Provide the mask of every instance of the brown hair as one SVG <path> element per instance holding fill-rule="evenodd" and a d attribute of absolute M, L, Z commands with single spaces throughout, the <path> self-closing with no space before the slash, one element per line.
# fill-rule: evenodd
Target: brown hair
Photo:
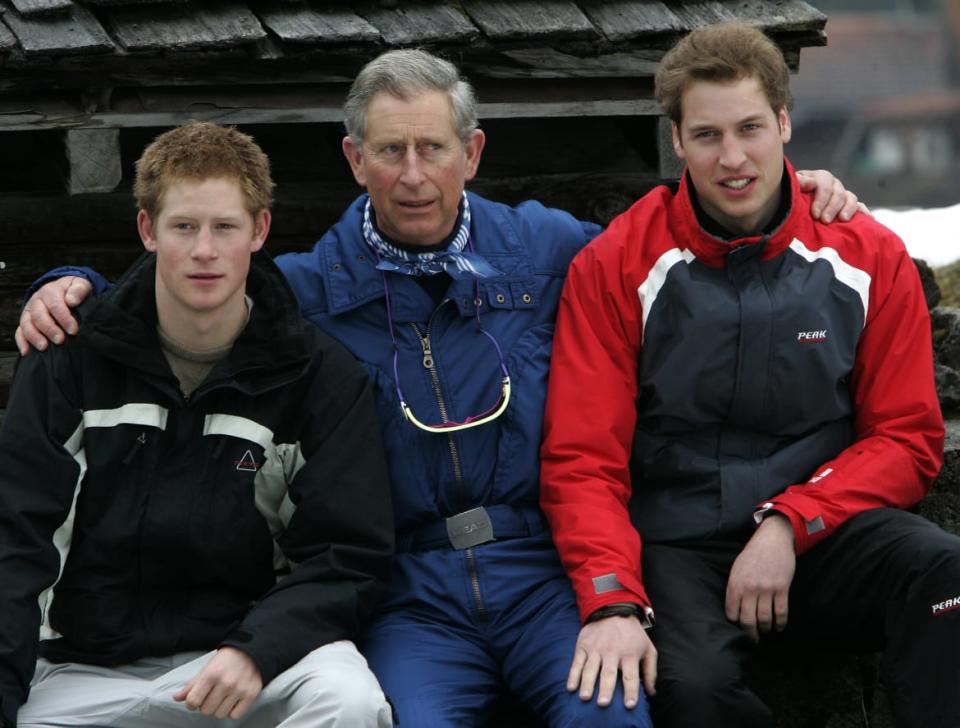
<path fill-rule="evenodd" d="M 681 102 L 684 91 L 694 81 L 731 82 L 746 78 L 757 78 L 774 112 L 793 106 L 789 88 L 789 70 L 780 49 L 759 29 L 743 23 L 723 23 L 699 28 L 691 32 L 664 55 L 655 77 L 655 97 L 670 120 L 679 125 L 681 118 Z"/>
<path fill-rule="evenodd" d="M 208 122 L 190 122 L 160 135 L 147 147 L 136 164 L 134 193 L 138 206 L 154 219 L 159 212 L 162 195 L 173 180 L 203 180 L 211 178 L 225 178 L 237 181 L 244 195 L 248 211 L 253 215 L 270 208 L 274 184 L 271 178 L 269 161 L 266 155 L 250 136 L 235 129 Z"/>

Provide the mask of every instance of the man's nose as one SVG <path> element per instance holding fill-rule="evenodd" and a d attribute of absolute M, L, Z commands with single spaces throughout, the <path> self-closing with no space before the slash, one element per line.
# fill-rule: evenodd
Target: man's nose
<path fill-rule="evenodd" d="M 209 258 L 216 257 L 217 253 L 212 227 L 203 224 L 198 230 L 191 253 L 194 258 Z"/>
<path fill-rule="evenodd" d="M 746 157 L 743 146 L 740 140 L 733 136 L 726 136 L 722 143 L 721 157 L 720 161 L 723 166 L 730 168 L 737 168 L 745 161 Z"/>
<path fill-rule="evenodd" d="M 402 168 L 401 181 L 405 184 L 411 186 L 418 186 L 424 181 L 423 167 L 422 169 L 423 162 L 415 146 L 411 145 L 406 150 L 402 163 Z"/>

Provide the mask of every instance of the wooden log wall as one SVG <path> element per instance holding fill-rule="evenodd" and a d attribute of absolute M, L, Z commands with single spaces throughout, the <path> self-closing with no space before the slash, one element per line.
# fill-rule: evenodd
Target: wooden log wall
<path fill-rule="evenodd" d="M 0 135 L 0 155 L 16 161 L 0 172 L 0 407 L 4 404 L 15 347 L 13 339 L 24 290 L 43 272 L 59 265 L 88 265 L 114 279 L 142 252 L 136 232 L 134 203 L 130 191 L 134 164 L 146 144 L 163 129 L 135 128 L 119 130 L 122 180 L 112 193 L 68 195 L 69 177 L 64 131 L 11 132 Z M 485 196 L 513 204 L 532 198 L 569 211 L 581 218 L 606 223 L 660 180 L 656 145 L 657 119 L 651 116 L 530 119 L 492 119 L 481 122 L 488 138 L 478 177 L 469 187 Z M 255 125 L 242 128 L 254 136 L 270 157 L 277 186 L 273 229 L 268 249 L 275 253 L 308 248 L 342 213 L 347 204 L 360 192 L 342 155 L 340 123 Z"/>

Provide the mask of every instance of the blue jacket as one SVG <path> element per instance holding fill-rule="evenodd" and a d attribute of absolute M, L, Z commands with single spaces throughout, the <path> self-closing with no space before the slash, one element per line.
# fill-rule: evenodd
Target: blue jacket
<path fill-rule="evenodd" d="M 513 208 L 469 194 L 473 247 L 503 275 L 488 280 L 454 280 L 439 307 L 413 277 L 378 271 L 360 231 L 366 195 L 359 197 L 310 252 L 280 255 L 277 260 L 300 302 L 304 316 L 345 345 L 363 363 L 372 379 L 388 456 L 398 536 L 409 535 L 423 525 L 479 505 L 537 506 L 539 485 L 538 453 L 556 308 L 570 260 L 601 228 L 579 221 L 568 214 L 530 201 Z M 488 409 L 499 397 L 501 376 L 496 349 L 477 328 L 475 300 L 479 288 L 481 324 L 500 343 L 514 390 L 506 413 L 492 423 L 448 434 L 422 432 L 402 417 L 394 374 L 394 353 L 386 315 L 384 274 L 389 288 L 391 312 L 398 347 L 397 370 L 405 399 L 421 422 L 459 421 Z M 433 371 L 424 366 L 424 337 L 428 337 L 434 364 Z"/>
<path fill-rule="evenodd" d="M 372 380 L 389 463 L 399 551 L 421 527 L 477 506 L 508 505 L 537 510 L 539 494 L 539 450 L 555 315 L 567 269 L 574 255 L 602 230 L 598 225 L 579 221 L 567 213 L 530 200 L 514 208 L 468 193 L 471 212 L 471 235 L 474 248 L 503 275 L 491 279 L 454 281 L 439 307 L 415 279 L 397 273 L 385 273 L 399 354 L 397 364 L 401 387 L 408 404 L 421 422 L 459 421 L 488 409 L 499 396 L 501 376 L 496 348 L 477 330 L 475 300 L 479 286 L 481 325 L 495 337 L 503 353 L 512 382 L 512 395 L 507 412 L 490 424 L 448 434 L 427 433 L 412 426 L 401 413 L 394 374 L 394 352 L 386 315 L 384 280 L 360 231 L 366 195 L 360 195 L 310 252 L 282 254 L 275 259 L 298 299 L 304 316 L 346 346 L 366 368 Z M 109 283 L 89 268 L 58 268 L 35 283 L 34 289 L 56 276 L 82 275 L 92 280 L 99 294 Z M 434 369 L 424 368 L 423 337 L 428 336 Z"/>

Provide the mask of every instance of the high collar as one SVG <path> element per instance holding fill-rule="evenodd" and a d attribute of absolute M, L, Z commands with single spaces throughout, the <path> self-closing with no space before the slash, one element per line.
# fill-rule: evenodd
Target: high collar
<path fill-rule="evenodd" d="M 691 183 L 685 167 L 677 194 L 673 197 L 672 216 L 683 232 L 682 238 L 688 242 L 690 248 L 699 260 L 713 267 L 722 267 L 731 251 L 746 245 L 758 245 L 762 246 L 761 260 L 769 260 L 780 254 L 792 241 L 799 226 L 809 217 L 794 169 L 790 162 L 784 158 L 784 173 L 789 179 L 790 206 L 779 225 L 760 234 L 725 239 L 709 232 L 699 223 L 691 193 Z"/>
<path fill-rule="evenodd" d="M 268 388 L 308 365 L 309 355 L 304 337 L 304 324 L 297 302 L 284 277 L 266 252 L 253 254 L 245 291 L 255 301 L 249 322 L 236 339 L 229 354 L 216 368 L 220 379 L 244 380 L 237 385 L 253 390 Z M 151 376 L 168 379 L 171 373 L 159 346 L 155 292 L 156 255 L 147 252 L 139 258 L 108 293 L 97 299 L 88 300 L 79 310 L 83 321 L 79 336 L 84 343 L 107 357 Z"/>
<path fill-rule="evenodd" d="M 370 302 L 384 297 L 384 276 L 386 276 L 391 298 L 391 314 L 396 322 L 424 321 L 436 307 L 429 294 L 411 277 L 377 270 L 376 263 L 362 235 L 361 222 L 367 197 L 365 193 L 354 201 L 337 224 L 320 243 L 320 261 L 329 314 L 339 315 L 361 307 Z M 481 290 L 523 282 L 528 284 L 533 275 L 532 262 L 529 253 L 496 206 L 468 191 L 472 214 L 471 231 L 474 246 L 502 275 L 480 282 Z M 475 316 L 476 281 L 472 279 L 452 280 L 446 296 L 457 308 L 461 316 Z"/>

